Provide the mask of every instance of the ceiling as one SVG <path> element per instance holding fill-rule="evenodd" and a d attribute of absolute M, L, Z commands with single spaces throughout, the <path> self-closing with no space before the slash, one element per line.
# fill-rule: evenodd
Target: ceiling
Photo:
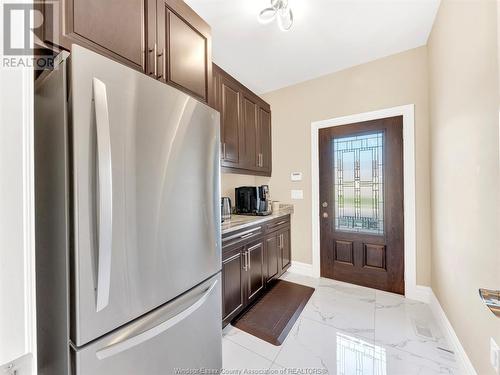
<path fill-rule="evenodd" d="M 270 0 L 184 0 L 211 25 L 213 41 L 213 61 L 248 87 L 260 94 L 307 80 L 426 44 L 439 4 L 439 0 L 288 0 L 294 14 L 294 25 L 290 31 L 284 32 L 279 29 L 276 22 L 261 25 L 256 19 L 259 11 L 270 4 Z"/>

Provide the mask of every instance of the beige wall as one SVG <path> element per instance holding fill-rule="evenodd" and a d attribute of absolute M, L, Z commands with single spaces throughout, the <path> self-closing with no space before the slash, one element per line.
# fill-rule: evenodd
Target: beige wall
<path fill-rule="evenodd" d="M 271 103 L 272 113 L 273 161 L 273 173 L 271 179 L 234 175 L 223 175 L 222 183 L 223 193 L 227 194 L 236 186 L 245 184 L 253 181 L 257 184 L 269 182 L 272 198 L 294 204 L 295 212 L 292 218 L 292 260 L 308 263 L 312 262 L 311 241 L 311 165 L 310 130 L 312 122 L 352 114 L 408 104 L 415 104 L 416 117 L 417 203 L 417 283 L 426 285 L 430 285 L 430 256 L 429 137 L 428 120 L 427 55 L 426 46 L 415 49 L 282 89 L 264 95 L 264 99 Z M 304 189 L 304 199 L 291 201 L 290 196 L 290 189 Z M 303 182 L 290 182 L 290 174 L 294 171 L 303 172 Z"/>
<path fill-rule="evenodd" d="M 443 0 L 428 43 L 429 60 L 431 152 L 432 237 L 432 287 L 478 373 L 482 375 L 495 374 L 489 363 L 489 337 L 495 337 L 500 344 L 500 320 L 487 311 L 478 297 L 477 289 L 481 287 L 500 288 L 500 249 L 499 194 L 500 190 L 499 161 L 499 112 L 496 14 L 496 1 L 481 0 L 469 1 Z"/>
<path fill-rule="evenodd" d="M 443 0 L 441 5 L 428 45 L 266 94 L 264 98 L 271 104 L 273 115 L 273 175 L 270 179 L 236 175 L 223 175 L 223 191 L 234 195 L 233 188 L 237 185 L 270 183 L 273 198 L 290 202 L 290 189 L 304 189 L 304 200 L 294 201 L 295 211 L 292 221 L 292 256 L 295 261 L 311 263 L 311 185 L 310 122 L 346 115 L 413 103 L 416 112 L 417 284 L 431 285 L 479 375 L 495 374 L 489 363 L 489 340 L 491 336 L 500 344 L 500 320 L 489 313 L 478 297 L 477 287 L 500 288 L 500 224 L 499 75 L 500 53 L 497 27 L 500 13 L 495 0 Z M 291 182 L 288 175 L 293 171 L 304 172 L 303 182 Z"/>

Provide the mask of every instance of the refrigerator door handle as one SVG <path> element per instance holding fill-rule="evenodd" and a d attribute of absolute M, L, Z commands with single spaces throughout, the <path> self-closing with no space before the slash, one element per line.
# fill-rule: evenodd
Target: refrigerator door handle
<path fill-rule="evenodd" d="M 136 332 L 132 332 L 119 338 L 122 340 L 113 343 L 97 351 L 95 356 L 100 360 L 113 356 L 149 340 L 164 332 L 184 320 L 197 310 L 204 304 L 215 287 L 217 283 L 216 279 L 211 285 L 203 291 L 201 296 L 193 303 L 179 313 L 157 325 L 136 334 Z"/>
<path fill-rule="evenodd" d="M 97 136 L 97 147 L 99 190 L 99 210 L 98 247 L 98 264 L 96 308 L 97 313 L 107 306 L 109 301 L 111 270 L 112 240 L 112 167 L 109 114 L 106 87 L 104 83 L 95 77 L 93 79 L 93 90 L 95 109 Z"/>

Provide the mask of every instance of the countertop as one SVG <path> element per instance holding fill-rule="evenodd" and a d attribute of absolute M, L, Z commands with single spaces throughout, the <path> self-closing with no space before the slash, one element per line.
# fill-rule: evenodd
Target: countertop
<path fill-rule="evenodd" d="M 283 208 L 277 211 L 273 211 L 272 214 L 265 216 L 238 215 L 233 214 L 230 220 L 226 220 L 221 224 L 222 234 L 223 235 L 230 233 L 234 231 L 255 225 L 262 223 L 281 217 L 292 214 L 294 209 L 289 207 L 287 208 Z"/>

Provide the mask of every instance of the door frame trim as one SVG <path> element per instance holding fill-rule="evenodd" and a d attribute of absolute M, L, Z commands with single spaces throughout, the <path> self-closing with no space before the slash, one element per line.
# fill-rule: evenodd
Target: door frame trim
<path fill-rule="evenodd" d="M 320 228 L 319 197 L 319 129 L 397 116 L 403 116 L 403 157 L 404 179 L 404 270 L 405 296 L 414 299 L 419 299 L 419 292 L 416 281 L 416 191 L 415 184 L 416 180 L 415 147 L 414 104 L 408 104 L 389 108 L 317 121 L 311 122 L 311 150 L 312 206 L 312 273 L 314 277 L 320 277 Z"/>

